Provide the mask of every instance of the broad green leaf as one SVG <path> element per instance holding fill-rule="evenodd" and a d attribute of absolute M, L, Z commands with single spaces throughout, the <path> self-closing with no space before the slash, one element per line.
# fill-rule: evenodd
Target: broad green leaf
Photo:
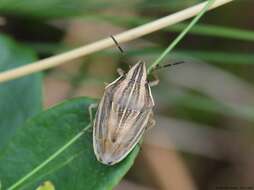
<path fill-rule="evenodd" d="M 42 113 L 29 120 L 3 151 L 0 152 L 0 178 L 2 182 L 3 189 L 8 188 L 48 158 L 68 142 L 90 123 L 89 118 L 88 106 L 95 101 L 88 98 L 78 98 L 80 99 L 69 100 Z M 132 165 L 139 149 L 137 147 L 125 160 L 118 164 L 113 166 L 107 166 L 98 162 L 95 157 L 92 146 L 92 134 L 91 129 L 84 133 L 81 137 L 55 159 L 17 188 L 26 190 L 35 189 L 45 181 L 51 181 L 54 185 L 55 189 L 69 190 L 73 189 L 78 190 L 83 190 L 112 189 L 119 181 Z"/>
<path fill-rule="evenodd" d="M 18 127 L 22 126 L 25 120 L 29 117 L 37 113 L 41 110 L 41 78 L 40 74 L 36 74 L 26 77 L 0 84 L 0 149 L 4 146 L 16 131 Z M 26 64 L 35 60 L 36 58 L 34 52 L 27 48 L 16 43 L 7 37 L 0 34 L 0 72 Z"/>

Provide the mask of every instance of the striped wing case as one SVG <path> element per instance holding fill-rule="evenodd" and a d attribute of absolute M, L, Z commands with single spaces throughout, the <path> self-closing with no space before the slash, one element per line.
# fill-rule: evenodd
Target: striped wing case
<path fill-rule="evenodd" d="M 153 112 L 152 110 L 154 103 L 151 93 L 150 87 L 147 81 L 146 67 L 144 62 L 140 61 L 130 69 L 130 71 L 125 75 L 120 77 L 106 87 L 95 117 L 93 131 L 93 145 L 95 154 L 98 160 L 103 163 L 108 165 L 112 165 L 117 163 L 124 159 L 140 140 L 146 128 L 153 123 Z"/>

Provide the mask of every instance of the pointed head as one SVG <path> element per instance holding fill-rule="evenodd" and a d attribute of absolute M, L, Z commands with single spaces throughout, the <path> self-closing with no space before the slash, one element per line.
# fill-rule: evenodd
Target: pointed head
<path fill-rule="evenodd" d="M 134 65 L 129 71 L 126 75 L 126 79 L 134 82 L 141 83 L 145 83 L 147 81 L 147 77 L 146 66 L 144 61 L 140 61 Z"/>

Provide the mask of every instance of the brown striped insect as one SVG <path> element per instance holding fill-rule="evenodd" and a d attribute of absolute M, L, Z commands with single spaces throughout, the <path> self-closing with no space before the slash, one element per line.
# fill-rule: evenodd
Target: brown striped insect
<path fill-rule="evenodd" d="M 155 121 L 153 115 L 154 100 L 153 99 L 149 83 L 147 79 L 147 73 L 144 61 L 139 61 L 125 74 L 120 74 L 120 77 L 105 87 L 104 95 L 103 95 L 98 107 L 93 124 L 93 147 L 97 160 L 106 165 L 113 165 L 124 159 L 133 149 L 140 140 L 143 135 L 145 130 L 155 125 Z M 117 43 L 113 37 L 111 38 Z"/>
<path fill-rule="evenodd" d="M 96 158 L 101 162 L 108 165 L 112 165 L 117 163 L 124 159 L 140 140 L 145 130 L 153 125 L 154 125 L 153 112 L 154 103 L 150 87 L 147 80 L 146 67 L 144 61 L 140 61 L 134 65 L 126 75 L 122 75 L 110 84 L 106 86 L 103 96 L 99 104 L 94 121 L 93 134 L 93 145 Z"/>

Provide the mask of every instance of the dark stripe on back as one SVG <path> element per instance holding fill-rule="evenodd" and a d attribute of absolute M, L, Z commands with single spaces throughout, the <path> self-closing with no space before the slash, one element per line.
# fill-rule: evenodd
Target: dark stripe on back
<path fill-rule="evenodd" d="M 144 68 L 142 64 L 140 64 L 139 67 L 141 67 L 139 72 L 138 75 L 139 75 L 137 81 L 137 83 L 140 83 L 144 73 L 143 67 Z"/>
<path fill-rule="evenodd" d="M 140 69 L 139 70 L 140 67 L 140 63 L 137 68 L 136 67 L 133 73 L 132 78 L 131 77 L 130 81 L 135 81 L 135 80 L 137 74 Z M 128 85 L 129 85 L 129 84 L 128 83 Z"/>

